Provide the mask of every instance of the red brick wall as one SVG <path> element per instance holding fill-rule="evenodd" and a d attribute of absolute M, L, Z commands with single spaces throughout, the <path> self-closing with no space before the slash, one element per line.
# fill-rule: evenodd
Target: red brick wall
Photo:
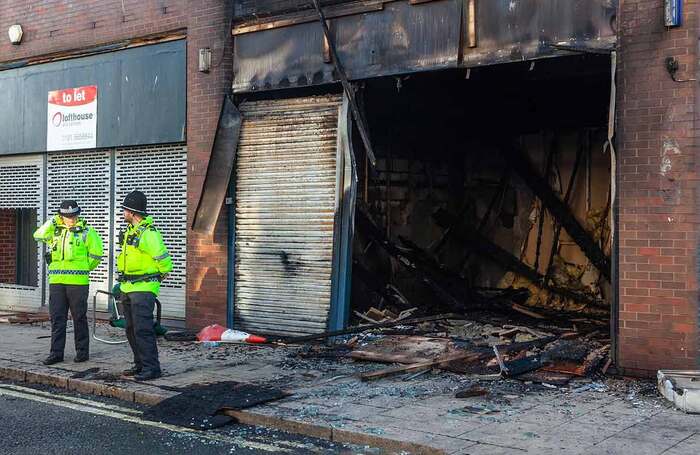
<path fill-rule="evenodd" d="M 619 323 L 618 366 L 628 374 L 650 375 L 660 368 L 692 368 L 697 366 L 698 317 L 696 268 L 698 221 L 698 190 L 696 166 L 697 145 L 696 118 L 697 82 L 674 83 L 665 69 L 665 57 L 677 57 L 680 63 L 678 78 L 695 78 L 697 61 L 698 1 L 685 1 L 685 14 L 683 27 L 667 30 L 663 25 L 663 2 L 655 0 L 622 0 L 619 17 L 620 47 L 618 82 L 618 120 L 619 286 Z"/>
<path fill-rule="evenodd" d="M 17 251 L 16 238 L 17 234 L 16 227 L 16 211 L 8 209 L 0 209 L 0 250 L 3 254 L 0 254 L 0 283 L 12 284 L 16 283 L 16 261 Z"/>
<path fill-rule="evenodd" d="M 61 51 L 86 47 L 187 28 L 187 88 L 188 102 L 187 135 L 189 174 L 188 211 L 190 220 L 197 202 L 207 165 L 222 100 L 231 83 L 232 73 L 229 21 L 231 0 L 161 0 L 153 1 L 131 0 L 121 0 L 95 0 L 38 2 L 31 0 L 19 0 L 0 4 L 0 32 L 4 38 L 9 25 L 20 23 L 25 31 L 22 45 L 12 46 L 7 38 L 0 39 L 0 62 L 4 62 Z M 196 327 L 214 322 L 225 323 L 226 293 L 226 226 L 224 222 L 213 239 L 189 233 L 187 286 L 188 290 L 187 313 L 188 325 Z M 203 47 L 211 47 L 213 69 L 207 74 L 197 72 L 198 50 Z"/>
<path fill-rule="evenodd" d="M 198 3 L 197 12 L 200 16 L 192 24 L 188 32 L 188 52 L 190 56 L 188 63 L 188 151 L 189 158 L 188 188 L 188 218 L 191 222 L 201 192 L 201 188 L 206 171 L 223 98 L 230 89 L 232 81 L 231 35 L 226 9 L 230 2 L 203 0 Z M 189 327 L 197 328 L 214 323 L 226 325 L 227 241 L 226 208 L 221 213 L 215 235 L 211 237 L 188 231 L 188 278 L 187 322 Z M 197 72 L 198 61 L 197 52 L 201 47 L 210 47 L 212 51 L 212 65 L 219 65 L 207 73 Z"/>
<path fill-rule="evenodd" d="M 187 27 L 193 16 L 188 14 L 189 4 L 199 2 L 189 2 L 185 0 L 162 0 L 156 1 L 124 0 L 122 9 L 122 0 L 83 0 L 79 1 L 57 0 L 49 2 L 39 2 L 35 0 L 19 0 L 0 3 L 0 30 L 2 34 L 0 41 L 0 62 L 85 47 Z M 22 45 L 12 45 L 7 38 L 7 30 L 11 24 L 22 24 L 24 34 Z M 194 15 L 200 14 L 195 8 Z"/>

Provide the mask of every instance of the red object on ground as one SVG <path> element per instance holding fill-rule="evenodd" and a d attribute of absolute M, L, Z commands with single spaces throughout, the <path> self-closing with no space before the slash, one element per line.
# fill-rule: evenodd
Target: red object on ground
<path fill-rule="evenodd" d="M 207 341 L 220 341 L 222 335 L 227 329 L 222 326 L 217 324 L 213 324 L 205 327 L 197 334 L 197 338 L 200 342 Z"/>
<path fill-rule="evenodd" d="M 268 342 L 266 338 L 240 331 L 231 329 L 227 329 L 217 324 L 213 324 L 204 328 L 198 333 L 197 338 L 200 342 L 209 341 L 237 343 L 263 343 Z"/>

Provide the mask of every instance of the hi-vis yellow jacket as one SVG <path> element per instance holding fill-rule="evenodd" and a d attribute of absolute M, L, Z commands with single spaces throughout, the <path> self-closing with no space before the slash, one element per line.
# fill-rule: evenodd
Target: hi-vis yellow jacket
<path fill-rule="evenodd" d="M 49 279 L 49 284 L 89 285 L 89 272 L 95 269 L 99 264 L 102 258 L 103 252 L 102 240 L 95 229 L 87 225 L 84 219 L 80 217 L 75 226 L 70 227 L 66 226 L 59 215 L 55 215 L 34 232 L 34 238 L 47 244 L 50 252 L 51 262 L 48 267 Z"/>
<path fill-rule="evenodd" d="M 149 215 L 136 225 L 129 225 L 121 240 L 121 252 L 117 259 L 117 270 L 124 276 L 120 286 L 123 293 L 135 292 L 151 292 L 158 296 L 160 288 L 160 282 L 159 277 L 173 271 L 172 259 L 163 241 L 161 233 L 153 225 L 153 220 Z M 143 280 L 138 277 L 153 277 Z"/>

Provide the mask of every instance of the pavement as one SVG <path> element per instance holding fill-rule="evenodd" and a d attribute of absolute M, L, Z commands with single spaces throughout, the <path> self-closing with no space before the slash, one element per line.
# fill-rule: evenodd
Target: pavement
<path fill-rule="evenodd" d="M 108 345 L 92 341 L 90 362 L 74 365 L 70 334 L 65 362 L 49 368 L 40 365 L 48 350 L 49 326 L 0 324 L 0 377 L 20 382 L 41 383 L 90 394 L 103 395 L 141 404 L 153 404 L 176 393 L 173 388 L 209 382 L 235 381 L 277 386 L 292 393 L 291 397 L 235 413 L 240 423 L 267 427 L 344 444 L 378 447 L 390 453 L 437 453 L 482 455 L 491 454 L 684 454 L 700 452 L 700 416 L 682 414 L 659 396 L 653 383 L 621 378 L 577 381 L 564 388 L 441 372 L 393 377 L 367 383 L 356 378 L 355 374 L 385 367 L 379 364 L 357 362 L 328 355 L 316 355 L 307 348 L 236 345 L 207 346 L 203 344 L 159 341 L 160 357 L 166 376 L 146 384 L 120 378 L 118 373 L 129 365 L 130 354 L 127 345 Z M 491 391 L 487 396 L 462 399 L 454 398 L 455 391 L 476 384 Z M 100 336 L 117 341 L 123 333 L 107 327 L 99 327 Z"/>

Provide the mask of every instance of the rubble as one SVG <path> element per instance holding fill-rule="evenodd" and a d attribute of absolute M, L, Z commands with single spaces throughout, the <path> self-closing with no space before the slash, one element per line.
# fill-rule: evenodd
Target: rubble
<path fill-rule="evenodd" d="M 49 321 L 51 319 L 47 313 L 37 312 L 0 312 L 0 323 L 21 324 L 25 324 L 44 323 Z"/>

